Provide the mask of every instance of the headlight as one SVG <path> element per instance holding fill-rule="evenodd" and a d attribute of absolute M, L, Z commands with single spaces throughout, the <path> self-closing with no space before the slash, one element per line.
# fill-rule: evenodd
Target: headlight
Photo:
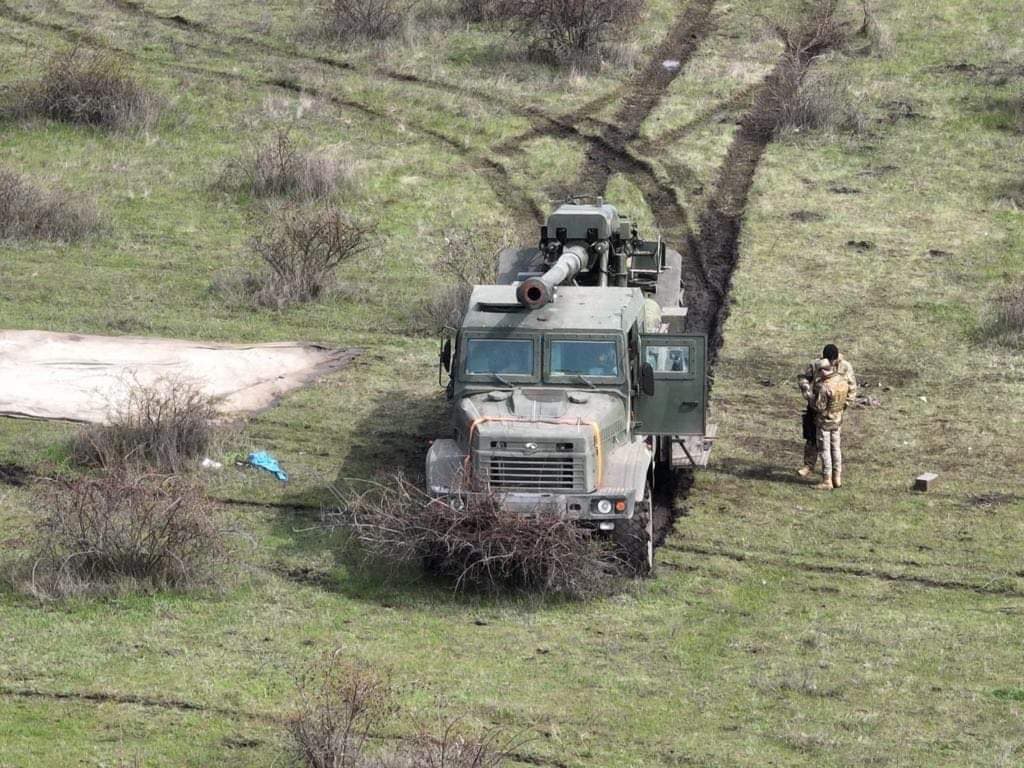
<path fill-rule="evenodd" d="M 601 514 L 611 514 L 613 506 L 611 501 L 607 499 L 602 499 L 597 502 L 597 512 Z"/>

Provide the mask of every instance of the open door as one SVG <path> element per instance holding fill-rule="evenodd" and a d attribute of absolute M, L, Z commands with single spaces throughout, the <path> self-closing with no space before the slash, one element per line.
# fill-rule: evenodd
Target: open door
<path fill-rule="evenodd" d="M 706 371 L 706 337 L 702 335 L 651 334 L 641 336 L 641 362 L 652 365 L 655 384 L 654 393 L 650 395 L 641 394 L 636 401 L 637 432 L 647 435 L 705 435 L 706 427 L 707 380 Z"/>

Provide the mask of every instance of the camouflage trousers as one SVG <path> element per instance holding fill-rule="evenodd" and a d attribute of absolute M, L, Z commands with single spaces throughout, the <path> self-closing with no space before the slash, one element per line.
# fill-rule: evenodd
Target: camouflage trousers
<path fill-rule="evenodd" d="M 842 471 L 841 432 L 841 427 L 830 431 L 818 428 L 817 433 L 818 453 L 822 462 L 822 472 L 825 477 Z"/>

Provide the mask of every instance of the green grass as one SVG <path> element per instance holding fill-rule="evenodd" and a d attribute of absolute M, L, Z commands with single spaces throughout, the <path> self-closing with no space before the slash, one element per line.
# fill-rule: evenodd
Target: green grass
<path fill-rule="evenodd" d="M 473 732 L 493 725 L 537 734 L 525 750 L 545 762 L 579 766 L 852 766 L 1017 765 L 1024 757 L 1020 714 L 1024 521 L 1021 354 L 978 340 L 987 304 L 1024 267 L 1024 215 L 1005 202 L 1005 190 L 1020 181 L 1023 138 L 1007 107 L 1022 81 L 997 82 L 945 68 L 964 61 L 983 69 L 1020 52 L 1013 36 L 1020 9 L 1001 0 L 920 4 L 894 0 L 876 8 L 895 45 L 889 58 L 833 58 L 818 65 L 844 74 L 873 123 L 864 136 L 798 135 L 769 146 L 752 194 L 713 401 L 720 440 L 659 560 L 658 578 L 587 606 L 451 595 L 443 585 L 397 573 L 383 579 L 353 570 L 313 517 L 284 509 L 228 503 L 237 538 L 237 579 L 220 595 L 141 597 L 44 607 L 12 593 L 0 593 L 0 766 L 46 765 L 277 766 L 289 764 L 282 719 L 296 702 L 294 678 L 312 659 L 333 648 L 391 672 L 403 688 L 402 731 L 441 707 Z M 97 198 L 106 228 L 77 244 L 0 243 L 0 326 L 238 341 L 300 339 L 365 348 L 357 362 L 248 421 L 214 459 L 260 447 L 275 452 L 293 478 L 289 485 L 230 466 L 209 478 L 211 496 L 237 501 L 318 504 L 336 478 L 365 477 L 383 465 L 418 470 L 430 439 L 444 431 L 434 340 L 407 336 L 406 310 L 438 285 L 430 266 L 448 227 L 497 227 L 514 216 L 490 184 L 480 158 L 529 126 L 524 116 L 477 98 L 374 76 L 383 67 L 492 93 L 513 105 L 568 112 L 625 80 L 622 69 L 571 78 L 528 62 L 500 26 L 426 23 L 411 44 L 338 51 L 292 33 L 312 19 L 298 4 L 149 0 L 146 9 L 193 19 L 234 39 L 145 20 L 100 0 L 23 4 L 41 19 L 96 35 L 130 54 L 138 76 L 169 105 L 149 135 L 113 135 L 41 122 L 2 125 L 0 164 Z M 320 146 L 356 164 L 358 185 L 336 202 L 380 225 L 374 251 L 343 270 L 344 292 L 331 301 L 274 314 L 227 306 L 208 290 L 217 272 L 242 263 L 257 206 L 242 197 L 209 189 L 225 163 L 285 122 L 304 146 Z M 840 344 L 882 405 L 852 411 L 845 433 L 846 487 L 824 496 L 795 481 L 800 445 L 795 375 L 827 340 Z M 720 3 L 718 26 L 644 128 L 643 139 L 656 141 L 763 77 L 779 52 L 754 16 L 765 3 Z M 705 119 L 662 150 L 636 146 L 678 190 L 694 222 L 736 126 Z M 511 179 L 541 207 L 578 173 L 582 144 L 546 136 L 505 158 Z M 0 420 L 0 461 L 64 470 L 70 425 Z M 66 44 L 59 32 L 4 19 L 2 84 L 38 73 L 47 52 Z M 28 490 L 0 487 L 0 556 L 18 557 L 39 510 Z M 608 191 L 650 231 L 651 215 L 630 179 L 615 175 Z M 637 39 L 650 51 L 677 7 L 659 0 Z M 77 693 L 191 701 L 209 711 L 74 698 Z M 379 114 L 263 84 L 283 76 Z M 329 68 L 285 54 L 297 47 L 351 62 L 354 70 Z M 893 99 L 910 100 L 923 118 L 892 123 L 884 118 Z M 927 495 L 910 491 L 913 476 L 931 470 L 941 477 Z M 796 211 L 819 212 L 822 221 L 795 222 Z M 867 239 L 876 247 L 860 254 L 845 245 Z M 460 150 L 424 132 L 448 135 Z"/>

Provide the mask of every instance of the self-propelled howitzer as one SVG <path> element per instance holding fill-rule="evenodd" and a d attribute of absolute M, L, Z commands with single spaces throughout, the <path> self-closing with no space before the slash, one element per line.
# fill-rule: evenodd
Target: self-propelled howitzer
<path fill-rule="evenodd" d="M 475 286 L 460 330 L 442 344 L 441 363 L 449 373 L 448 395 L 453 400 L 452 437 L 434 441 L 426 460 L 429 490 L 436 495 L 473 493 L 465 482 L 468 475 L 487 486 L 508 509 L 529 513 L 543 507 L 615 536 L 623 555 L 641 573 L 653 565 L 654 486 L 676 468 L 706 465 L 714 430 L 706 424 L 706 338 L 685 333 L 680 255 L 659 241 L 641 241 L 632 225 L 610 205 L 571 202 L 556 209 L 544 227 L 535 248 L 510 249 L 500 255 L 499 285 Z"/>

